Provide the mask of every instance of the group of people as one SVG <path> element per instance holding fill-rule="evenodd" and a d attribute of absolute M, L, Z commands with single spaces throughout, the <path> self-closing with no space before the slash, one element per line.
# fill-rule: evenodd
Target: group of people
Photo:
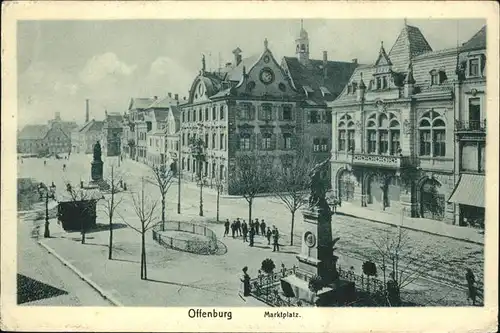
<path fill-rule="evenodd" d="M 256 235 L 260 235 L 266 237 L 269 245 L 271 245 L 271 239 L 273 242 L 273 252 L 279 251 L 279 232 L 275 225 L 272 228 L 268 226 L 267 227 L 264 218 L 259 222 L 258 218 L 248 223 L 243 219 L 238 218 L 231 223 L 228 218 L 224 224 L 225 228 L 224 235 L 223 237 L 229 236 L 229 231 L 231 228 L 231 236 L 234 238 L 241 236 L 243 238 L 243 242 L 249 242 L 249 246 L 254 247 L 254 239 Z"/>

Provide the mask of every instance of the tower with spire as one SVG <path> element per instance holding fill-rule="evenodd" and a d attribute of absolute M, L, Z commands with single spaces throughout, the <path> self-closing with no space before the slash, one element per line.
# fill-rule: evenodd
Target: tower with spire
<path fill-rule="evenodd" d="M 297 39 L 295 40 L 296 44 L 296 56 L 300 63 L 304 65 L 308 64 L 309 58 L 309 43 L 308 34 L 306 30 L 304 29 L 303 24 L 303 20 L 301 20 L 301 27 L 299 35 Z"/>

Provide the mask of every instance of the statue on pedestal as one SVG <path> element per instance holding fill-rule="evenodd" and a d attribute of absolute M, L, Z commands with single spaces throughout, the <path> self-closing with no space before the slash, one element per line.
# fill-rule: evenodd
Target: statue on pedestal
<path fill-rule="evenodd" d="M 309 173 L 310 181 L 310 189 L 309 204 L 309 208 L 313 208 L 315 207 L 325 209 L 329 209 L 329 207 L 326 199 L 327 185 L 327 180 L 323 176 L 324 172 L 330 164 L 330 156 L 324 161 L 319 163 L 314 166 Z"/>
<path fill-rule="evenodd" d="M 102 153 L 101 148 L 99 141 L 97 141 L 93 149 L 93 160 L 91 163 L 91 174 L 92 182 L 96 183 L 100 182 L 103 178 L 103 162 L 101 158 Z"/>

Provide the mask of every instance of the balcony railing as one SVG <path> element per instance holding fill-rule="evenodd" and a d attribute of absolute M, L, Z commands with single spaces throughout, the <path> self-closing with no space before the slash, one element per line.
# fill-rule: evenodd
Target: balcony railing
<path fill-rule="evenodd" d="M 412 157 L 408 156 L 386 155 L 380 155 L 364 153 L 335 152 L 333 156 L 336 161 L 343 162 L 353 165 L 364 166 L 371 166 L 391 168 L 400 168 L 408 166 L 413 165 L 414 161 Z"/>
<path fill-rule="evenodd" d="M 486 120 L 481 120 L 483 121 L 476 120 L 460 121 L 456 120 L 455 123 L 455 131 L 458 132 L 482 132 L 486 131 Z"/>

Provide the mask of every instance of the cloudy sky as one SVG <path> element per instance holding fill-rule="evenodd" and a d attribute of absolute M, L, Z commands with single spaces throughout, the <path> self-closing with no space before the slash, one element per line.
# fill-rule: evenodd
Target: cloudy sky
<path fill-rule="evenodd" d="M 244 57 L 263 52 L 263 38 L 269 39 L 269 47 L 277 59 L 286 56 L 293 56 L 295 51 L 294 40 L 300 29 L 300 20 L 118 20 L 114 21 L 19 21 L 18 26 L 18 47 L 17 51 L 18 71 L 18 126 L 22 128 L 25 124 L 46 122 L 58 111 L 64 119 L 82 123 L 84 119 L 86 98 L 90 99 L 91 118 L 102 119 L 105 110 L 124 113 L 131 97 L 165 96 L 169 91 L 186 97 L 190 86 L 201 66 L 201 55 L 205 53 L 208 69 L 215 69 L 220 64 L 232 61 L 232 50 L 240 46 Z M 377 57 L 381 40 L 389 51 L 404 24 L 403 20 L 304 20 L 304 27 L 309 32 L 311 57 L 321 59 L 323 50 L 328 51 L 329 60 L 350 61 L 355 57 L 362 63 L 373 63 Z M 409 20 L 408 24 L 419 27 L 434 50 L 455 47 L 458 39 L 462 44 L 485 24 L 484 20 Z"/>

